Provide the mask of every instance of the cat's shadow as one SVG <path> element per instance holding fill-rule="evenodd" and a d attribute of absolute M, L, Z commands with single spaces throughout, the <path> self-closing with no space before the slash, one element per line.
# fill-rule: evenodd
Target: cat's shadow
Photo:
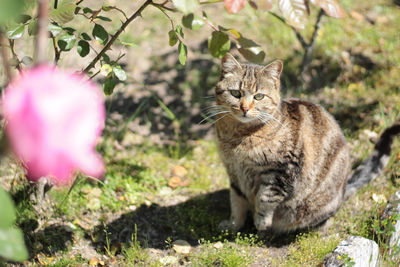
<path fill-rule="evenodd" d="M 96 237 L 95 241 L 92 241 L 97 249 L 103 250 L 107 247 L 120 248 L 124 246 L 130 246 L 140 244 L 141 247 L 160 249 L 168 249 L 175 240 L 185 240 L 193 246 L 199 245 L 199 240 L 215 242 L 218 240 L 233 240 L 238 236 L 234 233 L 223 232 L 218 229 L 218 224 L 224 219 L 229 218 L 230 209 L 229 206 L 229 191 L 226 189 L 193 197 L 184 202 L 175 205 L 167 206 L 161 206 L 156 204 L 152 204 L 148 206 L 142 205 L 135 210 L 124 214 L 110 223 L 106 224 L 98 225 L 90 235 Z M 295 240 L 296 234 L 273 235 L 264 233 L 259 239 L 261 245 L 269 247 L 282 247 L 287 245 Z M 244 228 L 240 231 L 242 237 L 257 234 L 257 231 L 253 225 L 252 220 L 248 219 Z"/>

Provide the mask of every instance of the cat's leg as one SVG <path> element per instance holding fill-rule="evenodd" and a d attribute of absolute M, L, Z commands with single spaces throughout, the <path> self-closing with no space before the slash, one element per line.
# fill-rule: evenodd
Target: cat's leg
<path fill-rule="evenodd" d="M 258 231 L 262 231 L 266 230 L 272 226 L 273 218 L 276 209 L 288 196 L 290 192 L 288 192 L 287 187 L 282 186 L 280 182 L 276 180 L 281 178 L 277 177 L 273 179 L 270 178 L 265 180 L 261 178 L 261 183 L 258 191 L 256 195 L 255 204 L 254 215 L 254 223 Z"/>
<path fill-rule="evenodd" d="M 244 226 L 248 210 L 249 210 L 249 204 L 246 198 L 245 197 L 236 187 L 232 186 L 230 190 L 230 201 L 231 213 L 230 220 L 226 220 L 222 221 L 219 225 L 219 229 L 224 230 L 230 230 L 237 231 Z"/>

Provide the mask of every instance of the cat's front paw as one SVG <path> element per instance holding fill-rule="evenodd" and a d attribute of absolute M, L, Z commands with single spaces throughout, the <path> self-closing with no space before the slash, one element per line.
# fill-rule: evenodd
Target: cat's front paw
<path fill-rule="evenodd" d="M 241 228 L 231 220 L 223 220 L 223 221 L 219 223 L 218 228 L 221 231 L 237 231 Z"/>
<path fill-rule="evenodd" d="M 257 230 L 260 231 L 264 231 L 270 228 L 271 228 L 272 224 L 272 216 L 262 216 L 257 215 L 254 219 L 254 224 Z"/>

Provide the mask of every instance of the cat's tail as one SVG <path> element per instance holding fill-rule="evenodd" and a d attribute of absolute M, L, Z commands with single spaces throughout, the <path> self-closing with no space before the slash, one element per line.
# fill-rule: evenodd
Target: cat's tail
<path fill-rule="evenodd" d="M 344 199 L 348 198 L 357 192 L 358 189 L 367 184 L 372 180 L 379 176 L 386 166 L 390 158 L 391 151 L 391 147 L 395 136 L 400 134 L 400 124 L 396 124 L 386 129 L 382 134 L 377 142 L 371 155 L 359 166 L 355 170 L 350 176 L 345 190 Z"/>

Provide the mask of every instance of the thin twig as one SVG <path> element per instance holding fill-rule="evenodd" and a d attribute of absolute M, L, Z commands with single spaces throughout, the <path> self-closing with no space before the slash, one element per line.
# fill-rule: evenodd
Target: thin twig
<path fill-rule="evenodd" d="M 152 3 L 152 7 L 153 6 L 157 8 L 167 17 L 171 24 L 172 30 L 176 29 L 175 28 L 174 23 L 172 19 L 165 11 L 163 6 L 156 4 Z"/>
<path fill-rule="evenodd" d="M 20 71 L 22 70 L 22 69 L 19 58 L 15 51 L 14 46 L 14 40 L 12 39 L 8 39 L 10 47 L 10 51 L 12 52 L 13 58 L 14 59 L 16 63 L 15 62 L 16 66 L 15 66 L 19 72 Z"/>
<path fill-rule="evenodd" d="M 51 37 L 52 39 L 53 45 L 55 57 L 54 60 L 55 64 L 57 64 L 59 60 L 61 55 L 61 51 L 58 46 L 56 40 L 57 39 L 53 36 Z"/>
<path fill-rule="evenodd" d="M 307 42 L 305 41 L 303 37 L 299 32 L 297 29 L 292 26 L 288 24 L 287 24 L 286 20 L 282 17 L 273 12 L 270 11 L 269 13 L 283 23 L 289 26 L 295 33 L 296 37 L 302 46 L 303 49 L 306 49 L 308 46 Z"/>
<path fill-rule="evenodd" d="M 84 1 L 85 0 L 80 0 L 76 2 L 76 5 L 78 5 Z"/>
<path fill-rule="evenodd" d="M 323 9 L 320 9 L 314 26 L 314 30 L 310 41 L 306 48 L 301 67 L 300 76 L 304 81 L 304 76 L 307 71 L 311 60 L 315 45 L 316 39 L 318 35 L 318 32 L 322 24 L 322 18 L 325 13 Z"/>
<path fill-rule="evenodd" d="M 48 38 L 48 32 L 47 28 L 48 24 L 48 8 L 49 0 L 38 0 L 38 17 L 37 32 L 35 48 L 35 57 L 34 61 L 35 65 L 38 65 L 43 63 L 46 62 L 46 54 Z"/>
<path fill-rule="evenodd" d="M 4 67 L 8 82 L 10 82 L 12 79 L 12 73 L 8 58 L 6 47 L 6 38 L 3 32 L 0 31 L 0 41 L 1 51 L 2 61 L 3 67 Z"/>
<path fill-rule="evenodd" d="M 89 64 L 89 65 L 82 71 L 86 73 L 90 71 L 95 65 L 98 61 L 105 53 L 105 52 L 109 50 L 112 44 L 116 41 L 119 36 L 131 22 L 139 16 L 140 16 L 142 11 L 150 4 L 152 3 L 152 0 L 146 0 L 140 7 L 129 19 L 124 22 L 118 30 L 107 43 L 99 53 Z"/>
<path fill-rule="evenodd" d="M 223 0 L 207 0 L 209 1 L 200 2 L 201 5 L 208 4 L 212 4 L 216 3 L 223 2 Z"/>

